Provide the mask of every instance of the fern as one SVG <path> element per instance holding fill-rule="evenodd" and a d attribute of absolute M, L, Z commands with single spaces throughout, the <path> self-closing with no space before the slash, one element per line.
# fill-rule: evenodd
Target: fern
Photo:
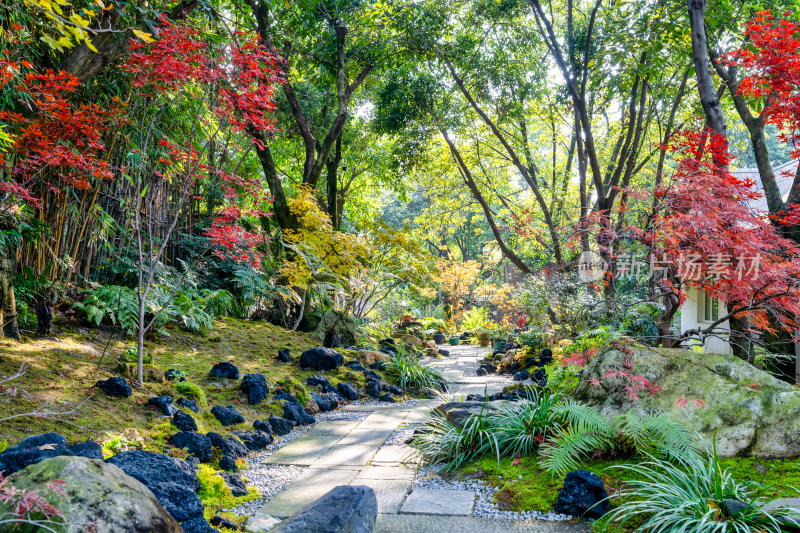
<path fill-rule="evenodd" d="M 649 455 L 670 460 L 683 459 L 691 455 L 695 455 L 701 452 L 694 435 L 687 427 L 672 420 L 664 414 L 640 416 L 632 411 L 628 412 L 615 418 L 614 422 L 616 430 L 621 436 L 631 441 L 640 455 Z"/>
<path fill-rule="evenodd" d="M 582 459 L 590 455 L 597 450 L 602 450 L 609 446 L 612 439 L 612 435 L 595 432 L 580 431 L 573 428 L 556 428 L 552 437 L 540 448 L 540 464 L 545 470 L 562 476 L 571 471 L 580 468 Z"/>
<path fill-rule="evenodd" d="M 590 432 L 608 435 L 613 433 L 613 426 L 599 411 L 589 406 L 570 399 L 557 406 L 555 410 L 555 414 L 564 420 L 567 425 L 574 427 L 577 431 L 584 432 Z"/>
<path fill-rule="evenodd" d="M 238 306 L 235 298 L 233 294 L 226 290 L 219 289 L 217 290 L 201 290 L 202 296 L 199 300 L 199 305 L 203 308 L 205 312 L 213 317 L 238 315 Z"/>

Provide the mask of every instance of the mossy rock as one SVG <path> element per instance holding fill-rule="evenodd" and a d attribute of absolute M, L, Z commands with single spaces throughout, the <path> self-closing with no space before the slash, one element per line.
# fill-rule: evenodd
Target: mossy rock
<path fill-rule="evenodd" d="M 47 524 L 55 531 L 67 533 L 80 533 L 88 531 L 112 531 L 116 533 L 178 533 L 183 531 L 175 520 L 158 501 L 150 490 L 140 482 L 124 473 L 120 468 L 100 460 L 68 456 L 62 456 L 44 460 L 9 477 L 9 483 L 18 489 L 37 490 L 59 509 L 63 516 L 64 524 Z M 63 498 L 52 492 L 48 492 L 44 487 L 53 480 L 62 480 Z M 22 526 L 18 531 L 40 531 L 37 527 Z M 4 508 L 0 504 L 0 515 Z"/>
<path fill-rule="evenodd" d="M 305 386 L 297 379 L 293 377 L 288 377 L 281 380 L 277 381 L 278 386 L 282 388 L 283 390 L 296 398 L 300 404 L 305 404 L 312 400 Z"/>
<path fill-rule="evenodd" d="M 766 458 L 791 458 L 800 456 L 800 390 L 731 355 L 701 354 L 689 350 L 653 348 L 628 348 L 628 354 L 616 349 L 608 349 L 594 358 L 585 371 L 575 392 L 576 398 L 596 406 L 608 417 L 632 410 L 643 413 L 663 413 L 702 435 L 708 445 L 716 438 L 717 451 L 722 458 L 740 455 Z M 626 387 L 632 383 L 622 375 L 608 376 L 620 371 L 643 376 L 658 389 L 654 394 L 641 390 L 639 400 L 631 400 Z"/>
<path fill-rule="evenodd" d="M 165 380 L 165 371 L 153 365 L 143 365 L 143 378 L 146 383 L 163 383 Z M 121 362 L 117 366 L 117 372 L 122 376 L 126 378 L 135 379 L 137 376 L 137 364 Z"/>

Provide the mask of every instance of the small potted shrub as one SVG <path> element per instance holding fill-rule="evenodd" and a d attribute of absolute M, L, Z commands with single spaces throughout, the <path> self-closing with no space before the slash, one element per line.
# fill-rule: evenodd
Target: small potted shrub
<path fill-rule="evenodd" d="M 489 346 L 490 342 L 490 336 L 488 331 L 484 330 L 479 330 L 477 334 L 478 345 L 484 347 Z"/>

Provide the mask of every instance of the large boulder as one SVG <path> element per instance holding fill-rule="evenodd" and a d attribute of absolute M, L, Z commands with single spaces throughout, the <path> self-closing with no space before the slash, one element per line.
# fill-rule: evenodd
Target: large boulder
<path fill-rule="evenodd" d="M 326 370 L 331 370 L 343 365 L 344 361 L 343 355 L 333 349 L 322 347 L 317 347 L 305 351 L 301 354 L 300 361 L 301 368 L 310 368 L 317 371 Z"/>
<path fill-rule="evenodd" d="M 274 533 L 370 533 L 374 531 L 378 511 L 377 500 L 373 489 L 365 486 L 338 486 L 333 489 L 305 508 L 295 514 L 270 531 Z"/>
<path fill-rule="evenodd" d="M 576 517 L 583 517 L 589 519 L 598 519 L 606 513 L 609 507 L 608 496 L 602 481 L 596 474 L 585 470 L 575 470 L 566 475 L 563 487 L 559 492 L 554 511 L 563 514 Z"/>
<path fill-rule="evenodd" d="M 274 415 L 270 415 L 268 423 L 274 433 L 280 436 L 286 435 L 290 433 L 296 424 L 293 420 L 289 420 L 284 418 L 278 417 Z"/>
<path fill-rule="evenodd" d="M 609 349 L 596 356 L 583 373 L 575 394 L 576 398 L 595 406 L 607 417 L 631 411 L 643 414 L 663 413 L 687 426 L 691 431 L 701 433 L 709 446 L 716 433 L 716 445 L 719 456 L 728 457 L 740 454 L 764 458 L 792 458 L 800 456 L 800 390 L 731 355 L 703 354 L 681 349 L 627 348 L 627 353 L 616 349 Z M 620 372 L 642 376 L 658 389 L 654 391 L 640 391 L 638 400 L 631 400 L 629 393 L 630 379 Z"/>
<path fill-rule="evenodd" d="M 233 431 L 232 433 L 241 439 L 248 449 L 253 450 L 261 450 L 265 448 L 274 441 L 274 437 L 269 433 L 262 431 Z"/>
<path fill-rule="evenodd" d="M 187 431 L 196 432 L 198 429 L 196 422 L 192 416 L 182 411 L 177 411 L 173 417 L 173 423 L 179 430 L 183 431 Z"/>
<path fill-rule="evenodd" d="M 358 395 L 357 391 L 353 385 L 349 383 L 341 382 L 337 385 L 337 389 L 340 395 L 347 400 L 354 401 L 358 399 Z"/>
<path fill-rule="evenodd" d="M 63 516 L 66 526 L 52 526 L 58 531 L 69 533 L 81 533 L 89 531 L 124 533 L 179 533 L 183 531 L 174 517 L 169 514 L 147 486 L 115 466 L 96 459 L 63 456 L 47 459 L 29 467 L 9 477 L 8 483 L 18 489 L 34 489 L 54 480 L 62 481 L 63 498 L 54 497 L 51 503 L 55 504 Z"/>
<path fill-rule="evenodd" d="M 141 482 L 150 489 L 157 499 L 174 518 L 181 522 L 203 517 L 204 507 L 197 494 L 200 485 L 193 467 L 185 461 L 149 451 L 135 450 L 121 453 L 107 460 L 107 462 L 120 468 L 127 474 Z"/>

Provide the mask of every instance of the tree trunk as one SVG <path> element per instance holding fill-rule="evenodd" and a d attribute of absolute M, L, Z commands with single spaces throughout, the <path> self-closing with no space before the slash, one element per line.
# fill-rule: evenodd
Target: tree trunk
<path fill-rule="evenodd" d="M 705 24 L 705 16 L 706 0 L 688 0 L 688 11 L 691 34 L 691 39 L 693 54 L 693 59 L 698 87 L 698 92 L 705 115 L 707 127 L 715 133 L 724 137 L 726 136 L 726 124 L 717 93 L 713 82 L 711 65 L 707 49 L 707 42 Z"/>
<path fill-rule="evenodd" d="M 7 250 L 0 257 L 0 335 L 19 340 L 20 336 L 17 319 L 17 314 L 13 283 L 13 278 L 16 267 L 15 253 Z"/>

